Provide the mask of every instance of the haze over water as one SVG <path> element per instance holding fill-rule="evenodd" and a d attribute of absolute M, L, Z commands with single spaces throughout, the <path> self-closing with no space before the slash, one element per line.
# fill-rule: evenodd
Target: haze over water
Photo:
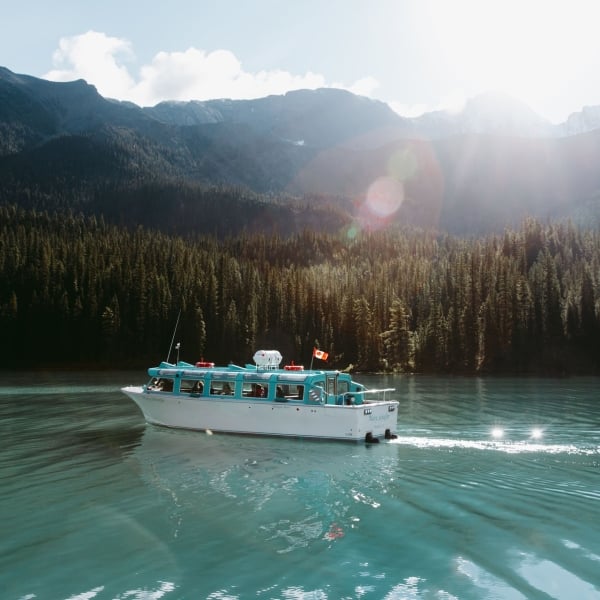
<path fill-rule="evenodd" d="M 146 382 L 144 372 L 129 373 L 31 374 L 4 375 L 0 389 L 1 483 L 0 588 L 6 600 L 61 599 L 69 600 L 226 598 L 513 599 L 600 599 L 600 410 L 597 378 L 549 379 L 389 377 L 357 377 L 365 383 L 397 387 L 399 438 L 393 442 L 373 445 L 247 437 L 168 430 L 145 425 L 137 407 L 118 391 L 122 385 Z"/>

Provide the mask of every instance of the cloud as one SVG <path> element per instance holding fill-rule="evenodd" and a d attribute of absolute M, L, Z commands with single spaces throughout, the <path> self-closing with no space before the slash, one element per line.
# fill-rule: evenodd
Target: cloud
<path fill-rule="evenodd" d="M 104 96 L 119 98 L 123 91 L 129 90 L 136 85 L 126 67 L 118 63 L 119 57 L 130 61 L 133 57 L 132 47 L 128 41 L 108 36 L 103 33 L 90 31 L 86 33 L 72 37 L 65 37 L 60 39 L 58 48 L 53 55 L 53 62 L 56 68 L 45 75 L 46 79 L 57 81 L 70 81 L 81 78 L 95 85 Z"/>
<path fill-rule="evenodd" d="M 406 104 L 398 102 L 388 102 L 390 108 L 399 115 L 407 118 L 418 117 L 431 110 L 431 106 L 424 104 Z"/>
<path fill-rule="evenodd" d="M 149 65 L 142 67 L 139 81 L 133 91 L 134 101 L 155 103 L 164 99 L 183 100 L 221 98 L 235 99 L 264 97 L 270 94 L 281 94 L 291 89 L 324 87 L 326 83 L 323 77 L 309 72 L 302 76 L 294 76 L 287 72 L 278 70 L 251 73 L 244 71 L 240 62 L 231 51 L 219 50 L 207 53 L 192 47 L 184 52 L 159 52 Z"/>
<path fill-rule="evenodd" d="M 192 47 L 184 51 L 174 52 L 159 51 L 149 64 L 142 65 L 137 78 L 131 75 L 130 70 L 125 63 L 135 61 L 130 41 L 108 36 L 102 32 L 89 31 L 80 35 L 62 38 L 53 56 L 55 68 L 43 77 L 56 81 L 66 81 L 82 78 L 94 85 L 103 96 L 132 101 L 141 106 L 151 106 L 163 100 L 204 100 L 217 98 L 244 99 L 258 98 L 273 94 L 282 94 L 293 89 L 314 89 L 322 87 L 339 87 L 368 97 L 379 84 L 373 77 L 366 77 L 349 85 L 339 84 L 328 84 L 323 75 L 309 71 L 302 75 L 295 75 L 283 70 L 265 70 L 253 73 L 244 70 L 240 61 L 232 52 L 222 49 L 208 52 Z"/>
<path fill-rule="evenodd" d="M 345 89 L 357 95 L 369 97 L 374 97 L 374 92 L 379 86 L 379 81 L 373 77 L 369 76 L 356 81 L 356 82 L 349 86 L 346 86 L 342 84 L 334 84 L 334 87 Z"/>

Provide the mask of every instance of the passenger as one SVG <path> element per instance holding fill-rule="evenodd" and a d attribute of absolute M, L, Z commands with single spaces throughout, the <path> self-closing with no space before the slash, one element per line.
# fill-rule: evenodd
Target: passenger
<path fill-rule="evenodd" d="M 283 389 L 279 384 L 276 389 L 276 397 L 279 398 L 285 398 L 285 395 Z"/>
<path fill-rule="evenodd" d="M 203 382 L 199 381 L 196 381 L 192 389 L 192 393 L 195 394 L 202 394 L 203 390 Z"/>
<path fill-rule="evenodd" d="M 227 381 L 223 386 L 222 390 L 222 394 L 225 395 L 232 395 L 233 393 L 233 391 L 229 383 Z"/>

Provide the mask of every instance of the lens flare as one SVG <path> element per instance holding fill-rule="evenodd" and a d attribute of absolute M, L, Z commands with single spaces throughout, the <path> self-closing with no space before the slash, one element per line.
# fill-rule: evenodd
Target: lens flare
<path fill-rule="evenodd" d="M 417 175 L 418 165 L 418 160 L 413 149 L 410 147 L 406 147 L 392 153 L 388 160 L 387 167 L 387 171 L 390 176 L 400 181 L 406 181 Z"/>
<path fill-rule="evenodd" d="M 346 230 L 346 235 L 349 240 L 353 240 L 354 239 L 359 235 L 360 231 L 359 227 L 355 224 L 353 224 Z"/>
<path fill-rule="evenodd" d="M 389 217 L 398 211 L 404 200 L 404 186 L 401 181 L 389 176 L 385 176 L 377 179 L 370 185 L 367 191 L 365 203 L 369 210 L 376 216 L 382 218 Z"/>

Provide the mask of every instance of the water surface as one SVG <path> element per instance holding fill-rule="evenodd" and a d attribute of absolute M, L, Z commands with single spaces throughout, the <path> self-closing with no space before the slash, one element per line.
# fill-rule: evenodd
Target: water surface
<path fill-rule="evenodd" d="M 374 445 L 236 436 L 169 430 L 145 425 L 137 406 L 118 391 L 121 386 L 145 381 L 144 373 L 5 374 L 0 392 L 0 479 L 1 485 L 0 590 L 6 599 L 232 599 L 236 598 L 503 599 L 600 599 L 600 380 L 593 378 L 559 379 L 492 379 L 405 377 L 362 377 L 372 385 L 397 387 L 400 402 L 397 441 Z"/>

